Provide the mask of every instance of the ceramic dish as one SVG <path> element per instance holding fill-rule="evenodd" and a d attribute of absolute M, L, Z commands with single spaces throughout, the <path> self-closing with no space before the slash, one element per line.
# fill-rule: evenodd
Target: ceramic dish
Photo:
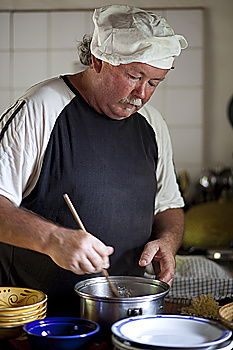
<path fill-rule="evenodd" d="M 117 337 L 113 335 L 112 336 L 112 344 L 114 345 L 114 349 L 117 350 L 164 350 L 168 350 L 172 348 L 162 347 L 154 347 L 142 345 L 133 346 L 129 341 L 123 341 Z M 232 350 L 233 348 L 233 340 L 228 340 L 216 346 L 201 347 L 197 349 L 199 350 Z M 172 350 L 184 350 L 184 348 L 173 348 Z M 194 348 L 189 348 L 189 350 L 197 350 Z"/>
<path fill-rule="evenodd" d="M 31 311 L 27 312 L 16 313 L 0 314 L 0 322 L 9 321 L 17 320 L 26 317 L 28 317 L 40 314 L 47 310 L 47 304 L 44 305 L 36 310 Z"/>
<path fill-rule="evenodd" d="M 208 347 L 214 347 L 228 340 L 231 336 L 232 332 L 219 323 L 202 318 L 178 315 L 152 315 L 150 316 L 140 316 L 128 318 L 118 321 L 111 326 L 112 333 L 121 339 L 127 340 L 132 344 L 137 345 L 168 347 L 172 349 L 176 348 L 189 349 L 194 349 Z"/>
<path fill-rule="evenodd" d="M 11 287 L 0 287 L 0 313 L 5 315 L 9 313 L 11 314 L 13 313 L 28 312 L 36 310 L 43 305 L 44 306 L 47 301 L 47 295 L 41 291 L 27 288 Z"/>
<path fill-rule="evenodd" d="M 229 340 L 225 342 L 222 342 L 224 343 L 218 345 L 215 349 L 218 350 L 232 350 L 233 348 L 233 340 Z"/>
<path fill-rule="evenodd" d="M 42 319 L 46 317 L 46 312 L 47 312 L 46 310 L 42 312 L 42 313 L 34 315 L 29 317 L 25 317 L 17 320 L 11 320 L 3 322 L 0 322 L 0 327 L 16 326 L 23 325 L 30 322 L 34 321 L 38 319 Z"/>
<path fill-rule="evenodd" d="M 42 320 L 35 321 L 29 323 L 23 327 L 24 331 L 26 332 L 33 349 L 46 350 L 75 350 L 80 348 L 84 349 L 84 345 L 85 346 L 94 340 L 100 330 L 100 326 L 96 323 L 90 320 L 72 317 L 49 317 Z"/>

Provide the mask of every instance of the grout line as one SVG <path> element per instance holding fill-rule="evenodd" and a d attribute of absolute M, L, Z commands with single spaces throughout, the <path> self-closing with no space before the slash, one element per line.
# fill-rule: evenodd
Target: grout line
<path fill-rule="evenodd" d="M 50 40 L 51 36 L 51 13 L 47 13 L 47 55 L 46 59 L 47 65 L 46 72 L 48 77 L 49 76 L 51 71 L 51 55 L 49 55 L 49 48 L 51 44 L 51 38 Z"/>
<path fill-rule="evenodd" d="M 14 86 L 13 82 L 14 78 L 14 28 L 13 23 L 14 25 L 13 13 L 10 13 L 9 24 L 10 28 L 9 29 L 9 41 L 10 39 L 9 46 L 9 85 L 10 97 L 10 101 L 13 101 L 14 97 Z"/>

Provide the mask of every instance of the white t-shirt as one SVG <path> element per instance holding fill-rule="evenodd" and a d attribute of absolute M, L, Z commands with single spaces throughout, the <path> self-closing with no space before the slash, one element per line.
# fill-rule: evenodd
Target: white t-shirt
<path fill-rule="evenodd" d="M 39 178 L 43 160 L 49 140 L 51 132 L 61 111 L 66 107 L 75 96 L 74 92 L 70 89 L 61 77 L 57 77 L 38 84 L 29 89 L 13 106 L 0 117 L 0 194 L 6 197 L 16 205 L 19 206 L 23 198 L 29 195 L 35 186 Z M 156 173 L 158 185 L 155 203 L 155 213 L 161 212 L 167 209 L 183 207 L 184 203 L 177 184 L 174 170 L 171 141 L 166 123 L 159 112 L 147 104 L 139 111 L 147 120 L 153 128 L 155 132 L 158 150 L 158 161 Z"/>

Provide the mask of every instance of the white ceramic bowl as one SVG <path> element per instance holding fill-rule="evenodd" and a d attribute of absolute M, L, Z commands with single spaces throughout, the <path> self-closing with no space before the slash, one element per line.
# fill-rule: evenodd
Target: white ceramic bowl
<path fill-rule="evenodd" d="M 140 316 L 123 319 L 113 324 L 111 328 L 113 334 L 119 338 L 119 339 L 129 341 L 131 345 L 137 346 L 155 346 L 171 348 L 194 349 L 209 347 L 213 347 L 226 341 L 231 337 L 232 332 L 219 323 L 202 318 L 178 315 L 153 315 L 149 316 Z"/>

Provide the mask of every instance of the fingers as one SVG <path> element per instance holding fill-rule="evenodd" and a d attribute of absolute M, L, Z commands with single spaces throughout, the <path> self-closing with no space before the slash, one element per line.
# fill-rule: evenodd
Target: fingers
<path fill-rule="evenodd" d="M 160 259 L 159 264 L 159 270 L 157 270 L 157 272 L 156 277 L 160 280 L 165 282 L 171 285 L 174 278 L 174 276 L 175 266 L 173 260 L 175 259 L 170 259 L 169 257 L 166 259 Z M 158 264 L 157 260 L 156 263 Z"/>
<path fill-rule="evenodd" d="M 88 260 L 90 265 L 92 265 L 95 271 L 93 272 L 99 272 L 103 269 L 108 269 L 110 265 L 109 256 L 107 255 L 100 254 L 94 249 L 92 249 L 87 253 L 85 258 Z M 81 261 L 81 265 L 82 267 L 82 263 Z M 88 272 L 89 271 L 85 272 L 88 273 Z"/>
<path fill-rule="evenodd" d="M 108 256 L 113 254 L 114 250 L 114 248 L 110 246 L 107 246 L 102 242 L 98 239 L 94 237 L 95 240 L 92 242 L 92 246 L 93 250 L 95 250 L 97 254 L 104 258 Z"/>
<path fill-rule="evenodd" d="M 106 253 L 108 256 L 113 254 L 114 252 L 114 248 L 111 246 L 107 246 L 107 253 Z"/>
<path fill-rule="evenodd" d="M 96 271 L 96 269 L 86 257 L 83 257 L 80 261 L 80 258 L 76 259 L 74 258 L 73 257 L 72 262 L 68 262 L 67 266 L 69 267 L 68 269 L 74 273 L 77 274 L 88 274 L 95 273 Z"/>
<path fill-rule="evenodd" d="M 87 232 L 80 230 L 75 230 L 63 229 L 62 231 L 60 227 L 60 230 L 57 230 L 52 237 L 51 242 L 48 248 L 48 254 L 53 260 L 56 264 L 63 268 L 71 271 L 77 274 L 88 274 L 100 272 L 103 268 L 108 269 L 110 264 L 109 257 L 114 251 L 113 247 L 107 246 L 97 238 Z"/>
<path fill-rule="evenodd" d="M 139 262 L 139 266 L 144 267 L 150 264 L 152 261 L 159 248 L 154 242 L 150 242 L 146 244 L 140 258 Z"/>
<path fill-rule="evenodd" d="M 171 251 L 167 248 L 166 244 L 164 244 L 158 240 L 147 243 L 142 253 L 139 261 L 139 265 L 143 267 L 147 266 L 152 262 L 153 267 L 156 278 L 167 283 L 171 285 L 174 278 L 175 268 L 175 259 Z"/>
<path fill-rule="evenodd" d="M 112 255 L 114 251 L 114 248 L 110 246 L 105 246 L 102 242 L 98 240 L 98 244 L 94 245 L 92 251 L 91 249 L 88 255 L 87 255 L 89 260 L 90 260 L 93 265 L 98 272 L 102 270 L 103 269 L 108 269 L 110 265 L 109 256 L 110 255 Z"/>
<path fill-rule="evenodd" d="M 111 255 L 114 251 L 113 247 L 109 247 L 105 246 L 102 242 L 99 241 L 98 244 L 90 244 L 88 248 L 87 245 L 79 254 L 77 258 L 80 270 L 84 273 L 90 274 L 91 273 L 96 273 L 102 271 L 102 269 L 108 269 L 110 265 L 109 255 Z M 97 243 L 95 240 L 92 242 Z"/>

